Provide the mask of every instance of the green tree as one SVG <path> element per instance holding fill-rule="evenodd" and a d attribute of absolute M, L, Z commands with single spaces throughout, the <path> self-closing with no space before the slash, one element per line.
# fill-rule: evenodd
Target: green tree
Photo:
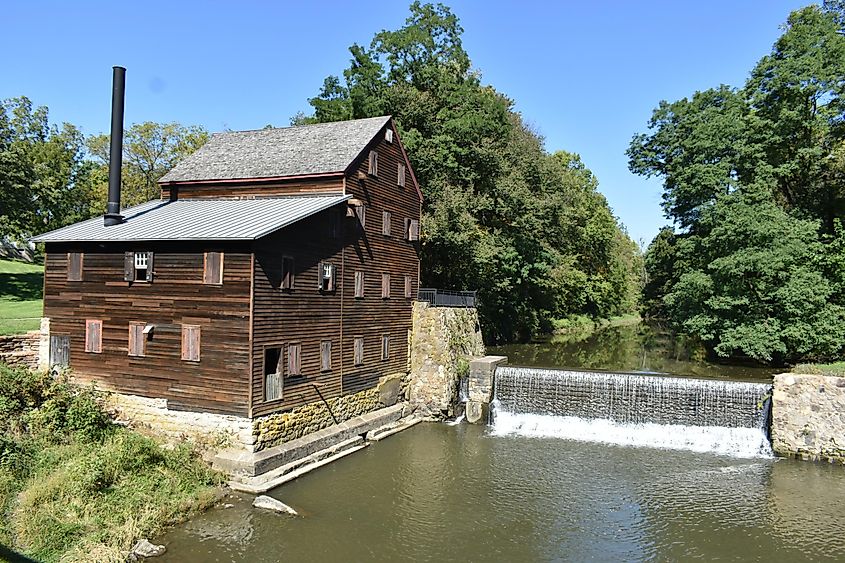
<path fill-rule="evenodd" d="M 22 241 L 35 234 L 62 226 L 86 216 L 85 208 L 87 194 L 84 187 L 90 169 L 83 164 L 84 140 L 79 130 L 67 122 L 60 127 L 49 124 L 47 107 L 34 107 L 27 97 L 18 97 L 0 102 L 0 201 L 4 202 L 0 214 L 0 235 Z"/>
<path fill-rule="evenodd" d="M 403 28 L 378 32 L 368 47 L 352 45 L 350 64 L 341 77 L 328 76 L 318 96 L 310 100 L 314 114 L 294 116 L 293 124 L 341 120 L 389 114 L 394 117 L 424 193 L 422 256 L 424 284 L 436 287 L 479 289 L 484 331 L 489 342 L 529 338 L 538 331 L 550 330 L 552 318 L 582 313 L 603 317 L 625 312 L 635 306 L 640 272 L 638 249 L 621 228 L 597 188 L 597 181 L 577 155 L 563 152 L 550 155 L 544 150 L 542 137 L 513 110 L 513 102 L 490 86 L 483 85 L 461 42 L 462 29 L 457 17 L 445 5 L 413 3 Z"/>
<path fill-rule="evenodd" d="M 130 126 L 124 135 L 121 203 L 125 206 L 135 205 L 160 197 L 159 179 L 183 159 L 201 147 L 208 139 L 208 132 L 200 126 L 184 126 L 177 123 L 164 123 L 144 122 Z M 109 158 L 110 135 L 101 134 L 90 137 L 87 142 L 88 150 L 99 167 L 97 178 L 99 182 L 96 192 L 105 195 L 108 178 L 107 174 Z"/>

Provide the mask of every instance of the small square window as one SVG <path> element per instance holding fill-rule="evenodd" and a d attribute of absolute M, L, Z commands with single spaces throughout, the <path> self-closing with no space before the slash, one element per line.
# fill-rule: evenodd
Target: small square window
<path fill-rule="evenodd" d="M 124 280 L 129 282 L 140 281 L 144 281 L 151 282 L 153 278 L 153 260 L 154 254 L 151 252 L 126 252 L 124 263 Z"/>

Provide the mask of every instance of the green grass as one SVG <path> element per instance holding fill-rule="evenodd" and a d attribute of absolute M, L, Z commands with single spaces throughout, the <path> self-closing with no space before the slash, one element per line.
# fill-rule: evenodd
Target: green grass
<path fill-rule="evenodd" d="M 800 364 L 795 366 L 792 370 L 793 372 L 807 374 L 814 374 L 845 377 L 845 361 L 841 361 L 827 364 Z"/>
<path fill-rule="evenodd" d="M 0 335 L 11 334 L 16 334 L 39 329 L 43 307 L 43 266 L 24 262 L 0 259 Z"/>
<path fill-rule="evenodd" d="M 99 404 L 93 389 L 71 385 L 67 380 L 0 364 L 0 548 L 0 560 L 11 555 L 3 549 L 44 562 L 61 561 L 124 562 L 134 542 L 141 537 L 154 537 L 164 526 L 183 520 L 215 503 L 219 497 L 222 476 L 209 468 L 188 442 L 168 447 L 154 439 L 113 424 Z"/>

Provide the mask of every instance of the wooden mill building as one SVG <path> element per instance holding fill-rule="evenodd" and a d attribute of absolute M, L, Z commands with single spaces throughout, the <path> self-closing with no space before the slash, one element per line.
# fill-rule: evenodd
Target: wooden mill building
<path fill-rule="evenodd" d="M 380 377 L 407 371 L 407 341 L 419 279 L 418 240 L 421 192 L 390 116 L 333 123 L 218 134 L 161 179 L 161 198 L 122 211 L 122 222 L 105 227 L 103 217 L 85 221 L 36 237 L 46 245 L 44 312 L 50 323 L 51 363 L 71 366 L 77 377 L 123 393 L 167 399 L 169 408 L 254 417 L 374 387 Z"/>

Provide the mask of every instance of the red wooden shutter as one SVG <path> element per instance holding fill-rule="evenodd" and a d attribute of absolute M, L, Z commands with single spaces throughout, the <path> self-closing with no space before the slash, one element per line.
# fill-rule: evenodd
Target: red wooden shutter
<path fill-rule="evenodd" d="M 182 325 L 182 350 L 181 359 L 189 361 L 200 361 L 201 335 L 201 327 L 194 325 Z"/>
<path fill-rule="evenodd" d="M 133 356 L 145 356 L 145 336 L 143 332 L 146 323 L 133 322 L 129 324 L 129 336 L 128 355 Z"/>

